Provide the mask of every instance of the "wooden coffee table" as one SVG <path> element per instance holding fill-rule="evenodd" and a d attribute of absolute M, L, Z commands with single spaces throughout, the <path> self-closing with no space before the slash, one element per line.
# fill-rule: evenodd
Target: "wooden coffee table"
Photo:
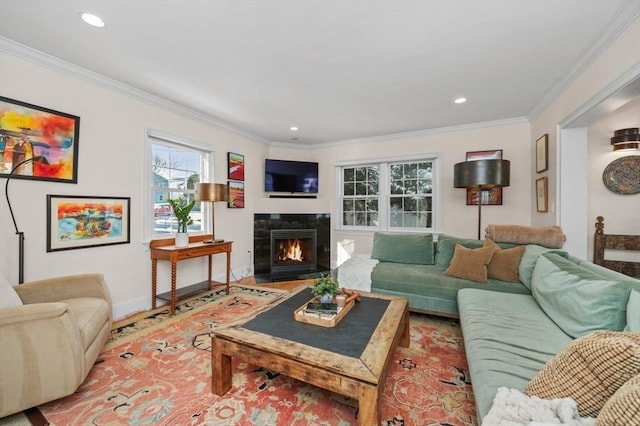
<path fill-rule="evenodd" d="M 403 298 L 363 292 L 362 299 L 336 327 L 329 328 L 298 322 L 293 319 L 293 313 L 310 289 L 304 288 L 294 292 L 287 298 L 276 302 L 258 315 L 226 328 L 215 330 L 212 334 L 212 392 L 223 396 L 232 386 L 232 357 L 269 369 L 299 380 L 357 400 L 359 404 L 359 424 L 368 426 L 381 424 L 381 397 L 388 367 L 397 346 L 409 347 L 409 313 L 407 300 Z M 325 346 L 335 338 L 336 345 L 335 350 L 318 347 Z M 370 331 L 360 329 L 360 324 L 368 322 Z M 358 338 L 363 349 L 355 348 Z M 309 342 L 309 336 L 318 338 Z M 288 337 L 277 337 L 278 333 Z"/>

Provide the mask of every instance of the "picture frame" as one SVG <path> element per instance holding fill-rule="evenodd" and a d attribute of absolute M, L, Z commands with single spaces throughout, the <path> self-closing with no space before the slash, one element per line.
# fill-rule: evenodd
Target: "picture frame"
<path fill-rule="evenodd" d="M 547 176 L 536 179 L 536 206 L 537 212 L 544 212 L 542 213 L 548 212 L 548 179 Z"/>
<path fill-rule="evenodd" d="M 228 179 L 236 181 L 244 181 L 244 171 L 245 167 L 244 162 L 244 155 L 231 152 L 227 152 L 228 168 Z"/>
<path fill-rule="evenodd" d="M 51 181 L 66 183 L 77 183 L 79 134 L 80 117 L 47 108 L 0 96 L 0 176 L 24 179 Z"/>
<path fill-rule="evenodd" d="M 497 187 L 482 191 L 482 192 L 477 188 L 467 188 L 466 197 L 466 205 L 477 205 L 480 203 L 483 205 L 503 205 L 503 188 Z M 472 161 L 488 159 L 502 159 L 503 150 L 498 149 L 494 150 L 472 151 L 466 153 L 466 161 Z"/>
<path fill-rule="evenodd" d="M 244 186 L 244 182 L 234 181 L 228 181 L 228 208 L 245 208 Z"/>
<path fill-rule="evenodd" d="M 548 134 L 545 134 L 536 140 L 536 172 L 540 173 L 548 170 Z"/>
<path fill-rule="evenodd" d="M 47 252 L 130 243 L 130 197 L 83 196 L 73 195 L 47 195 Z"/>

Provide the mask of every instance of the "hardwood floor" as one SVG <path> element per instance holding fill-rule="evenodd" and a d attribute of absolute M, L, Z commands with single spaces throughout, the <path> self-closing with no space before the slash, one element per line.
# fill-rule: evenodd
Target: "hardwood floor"
<path fill-rule="evenodd" d="M 310 285 L 314 283 L 317 279 L 304 279 L 306 280 L 301 280 L 285 281 L 269 283 L 261 284 L 259 285 L 261 286 L 280 289 L 287 290 L 292 290 L 297 288 L 302 285 Z M 238 284 L 255 285 L 257 284 L 253 276 L 249 276 L 242 279 L 237 282 Z"/>

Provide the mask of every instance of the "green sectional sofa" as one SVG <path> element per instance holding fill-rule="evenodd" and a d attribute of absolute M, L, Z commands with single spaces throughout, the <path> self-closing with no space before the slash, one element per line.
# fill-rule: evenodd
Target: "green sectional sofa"
<path fill-rule="evenodd" d="M 371 258 L 379 261 L 371 271 L 371 291 L 391 295 L 407 297 L 412 310 L 435 314 L 441 316 L 458 317 L 457 294 L 460 289 L 472 288 L 519 294 L 530 294 L 530 289 L 521 282 L 508 282 L 490 278 L 486 283 L 444 275 L 454 255 L 456 244 L 460 244 L 468 248 L 479 248 L 483 246 L 483 241 L 479 240 L 459 238 L 443 234 L 418 234 L 413 233 L 405 234 L 375 233 Z M 528 245 L 522 259 L 522 274 L 529 275 L 535 258 L 542 252 L 549 250 L 539 246 Z M 504 249 L 512 248 L 516 245 L 497 243 Z M 561 252 L 566 256 L 566 252 Z"/>
<path fill-rule="evenodd" d="M 572 258 L 568 259 L 556 253 L 544 253 L 539 255 L 534 263 L 531 276 L 525 285 L 531 290 L 531 294 L 512 294 L 468 288 L 458 292 L 458 306 L 466 353 L 476 404 L 478 423 L 486 416 L 491 407 L 498 388 L 503 387 L 523 391 L 530 380 L 541 370 L 543 366 L 573 340 L 598 330 L 625 331 L 640 332 L 640 281 L 588 262 Z"/>

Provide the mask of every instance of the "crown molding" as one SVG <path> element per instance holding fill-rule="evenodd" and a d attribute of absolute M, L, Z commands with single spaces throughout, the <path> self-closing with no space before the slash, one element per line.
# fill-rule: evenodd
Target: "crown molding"
<path fill-rule="evenodd" d="M 640 17 L 640 8 L 637 1 L 631 0 L 627 0 L 618 10 L 616 14 L 595 39 L 582 53 L 578 61 L 567 75 L 563 77 L 547 91 L 538 104 L 527 114 L 527 118 L 532 122 L 540 114 L 556 99 L 602 55 L 606 50 L 636 19 Z"/>
<path fill-rule="evenodd" d="M 310 145 L 298 145 L 286 142 L 271 142 L 270 146 L 294 149 L 302 149 L 306 150 L 354 144 L 379 142 L 394 139 L 398 139 L 427 136 L 437 134 L 474 130 L 486 128 L 529 123 L 526 117 L 515 117 L 513 118 L 490 121 L 438 128 L 376 136 L 365 138 L 361 138 L 321 143 Z"/>
<path fill-rule="evenodd" d="M 40 51 L 16 42 L 10 39 L 0 36 L 0 51 L 11 55 L 71 76 L 102 88 L 107 89 L 150 105 L 203 123 L 216 126 L 266 145 L 270 144 L 268 140 L 245 130 L 236 127 L 222 120 L 202 112 L 139 89 L 73 64 Z"/>

